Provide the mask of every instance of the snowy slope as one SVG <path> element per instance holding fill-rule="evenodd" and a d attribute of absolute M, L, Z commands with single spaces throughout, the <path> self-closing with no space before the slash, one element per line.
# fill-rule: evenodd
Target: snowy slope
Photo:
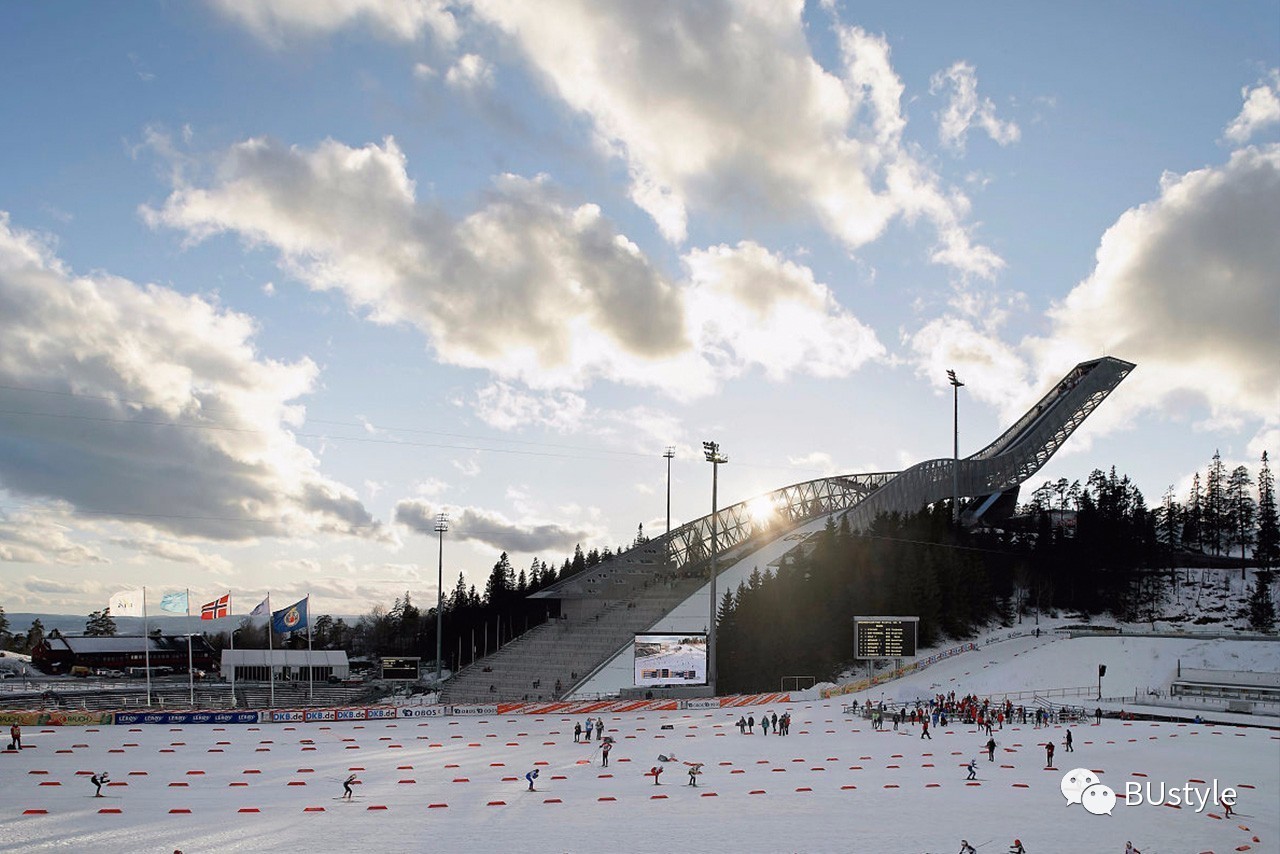
<path fill-rule="evenodd" d="M 1274 731 L 1106 721 L 1101 727 L 1075 728 L 1076 754 L 1058 758 L 1094 770 L 1117 791 L 1129 780 L 1160 780 L 1181 785 L 1191 778 L 1243 786 L 1239 820 L 1227 821 L 1184 808 L 1118 805 L 1111 817 L 1067 807 L 1059 789 L 1061 771 L 1045 771 L 1041 742 L 1063 731 L 1008 727 L 998 734 L 997 762 L 980 761 L 979 786 L 965 785 L 962 765 L 986 740 L 972 729 L 956 725 L 923 741 L 915 731 L 876 733 L 833 703 L 795 703 L 791 737 L 740 735 L 733 725 L 742 710 L 611 715 L 606 724 L 617 743 L 609 769 L 601 769 L 596 747 L 573 743 L 571 717 L 543 716 L 246 727 L 30 728 L 21 755 L 0 752 L 0 851 L 148 852 L 277 851 L 282 847 L 315 851 L 636 852 L 955 852 L 962 836 L 999 853 L 1018 835 L 1030 852 L 1119 852 L 1130 838 L 1145 852 L 1276 851 L 1280 838 L 1280 735 Z M 706 763 L 699 790 L 686 787 L 683 764 L 670 764 L 658 788 L 646 774 L 660 752 Z M 120 785 L 107 788 L 110 799 L 95 799 L 83 772 L 107 770 Z M 335 801 L 351 768 L 362 780 L 355 803 Z M 537 766 L 542 773 L 537 792 L 527 793 L 522 774 Z M 47 809 L 47 815 L 23 815 L 27 809 Z"/>

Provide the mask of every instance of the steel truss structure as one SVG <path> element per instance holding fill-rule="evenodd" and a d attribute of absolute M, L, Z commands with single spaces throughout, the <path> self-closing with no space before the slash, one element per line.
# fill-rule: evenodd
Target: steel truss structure
<path fill-rule="evenodd" d="M 952 496 L 953 459 L 944 458 L 925 461 L 900 472 L 841 475 L 794 484 L 725 508 L 715 514 L 719 550 L 729 558 L 720 568 L 730 567 L 734 548 L 754 541 L 762 544 L 816 518 L 845 513 L 853 529 L 865 529 L 880 512 L 910 512 Z M 959 462 L 959 493 L 963 499 L 987 499 L 961 517 L 972 522 L 998 495 L 1017 487 L 1035 473 L 1136 366 L 1111 357 L 1080 363 L 1031 409 L 986 448 Z M 637 570 L 657 566 L 679 570 L 710 557 L 712 515 L 707 515 L 616 555 L 609 563 L 563 580 L 534 594 L 532 598 L 564 599 L 597 596 L 594 575 L 614 572 L 631 564 Z"/>

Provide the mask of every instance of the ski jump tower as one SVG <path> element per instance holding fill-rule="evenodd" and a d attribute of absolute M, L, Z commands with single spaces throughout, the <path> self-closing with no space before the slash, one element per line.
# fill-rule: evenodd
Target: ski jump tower
<path fill-rule="evenodd" d="M 957 462 L 951 458 L 928 459 L 903 471 L 840 475 L 793 484 L 719 510 L 716 516 L 720 576 L 730 572 L 741 559 L 780 541 L 803 539 L 797 532 L 816 520 L 845 515 L 854 531 L 867 528 L 878 513 L 915 511 L 926 505 L 951 498 L 955 481 L 961 498 L 961 521 L 970 524 L 1010 512 L 1021 484 L 1035 474 L 1136 366 L 1110 356 L 1080 363 L 1007 430 L 982 450 Z M 709 514 L 623 552 L 592 569 L 564 579 L 534 594 L 531 598 L 560 600 L 562 619 L 528 633 L 446 683 L 445 699 L 452 702 L 532 699 L 530 687 L 561 683 L 561 697 L 591 682 L 592 675 L 629 648 L 633 634 L 656 626 L 683 601 L 705 588 L 713 518 Z M 766 521 L 749 509 L 766 500 L 774 511 Z"/>

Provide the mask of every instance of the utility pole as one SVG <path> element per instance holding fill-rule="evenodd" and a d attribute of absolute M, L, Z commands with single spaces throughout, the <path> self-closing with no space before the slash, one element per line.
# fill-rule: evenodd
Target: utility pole
<path fill-rule="evenodd" d="M 670 540 L 671 526 L 671 461 L 675 454 L 675 450 L 674 446 L 667 446 L 663 456 L 667 462 L 666 501 L 666 531 L 667 553 L 668 559 L 670 559 L 671 553 L 671 544 Z"/>
<path fill-rule="evenodd" d="M 953 418 L 954 438 L 953 461 L 953 522 L 959 524 L 960 514 L 958 478 L 958 389 L 966 384 L 958 379 L 954 370 L 948 369 L 947 373 L 949 381 L 953 388 Z"/>
<path fill-rule="evenodd" d="M 439 691 L 442 675 L 442 633 L 443 607 L 443 535 L 448 529 L 447 513 L 442 512 L 438 514 L 434 530 L 438 533 L 439 547 L 438 580 L 438 595 L 436 619 L 437 624 L 436 665 L 436 686 Z"/>
<path fill-rule="evenodd" d="M 718 568 L 718 512 L 717 508 L 718 468 L 719 464 L 727 464 L 729 460 L 727 456 L 721 454 L 718 443 L 712 442 L 703 442 L 705 457 L 713 466 L 712 518 L 711 541 L 709 633 L 708 640 L 708 683 L 712 696 L 716 696 L 716 584 Z"/>

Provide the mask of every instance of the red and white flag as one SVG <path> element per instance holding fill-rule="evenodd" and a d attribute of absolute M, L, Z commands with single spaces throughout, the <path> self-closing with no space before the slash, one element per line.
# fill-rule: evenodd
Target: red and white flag
<path fill-rule="evenodd" d="M 230 594 L 227 594 L 215 600 L 202 606 L 201 615 L 201 620 L 211 620 L 225 617 L 229 615 L 230 601 Z"/>

